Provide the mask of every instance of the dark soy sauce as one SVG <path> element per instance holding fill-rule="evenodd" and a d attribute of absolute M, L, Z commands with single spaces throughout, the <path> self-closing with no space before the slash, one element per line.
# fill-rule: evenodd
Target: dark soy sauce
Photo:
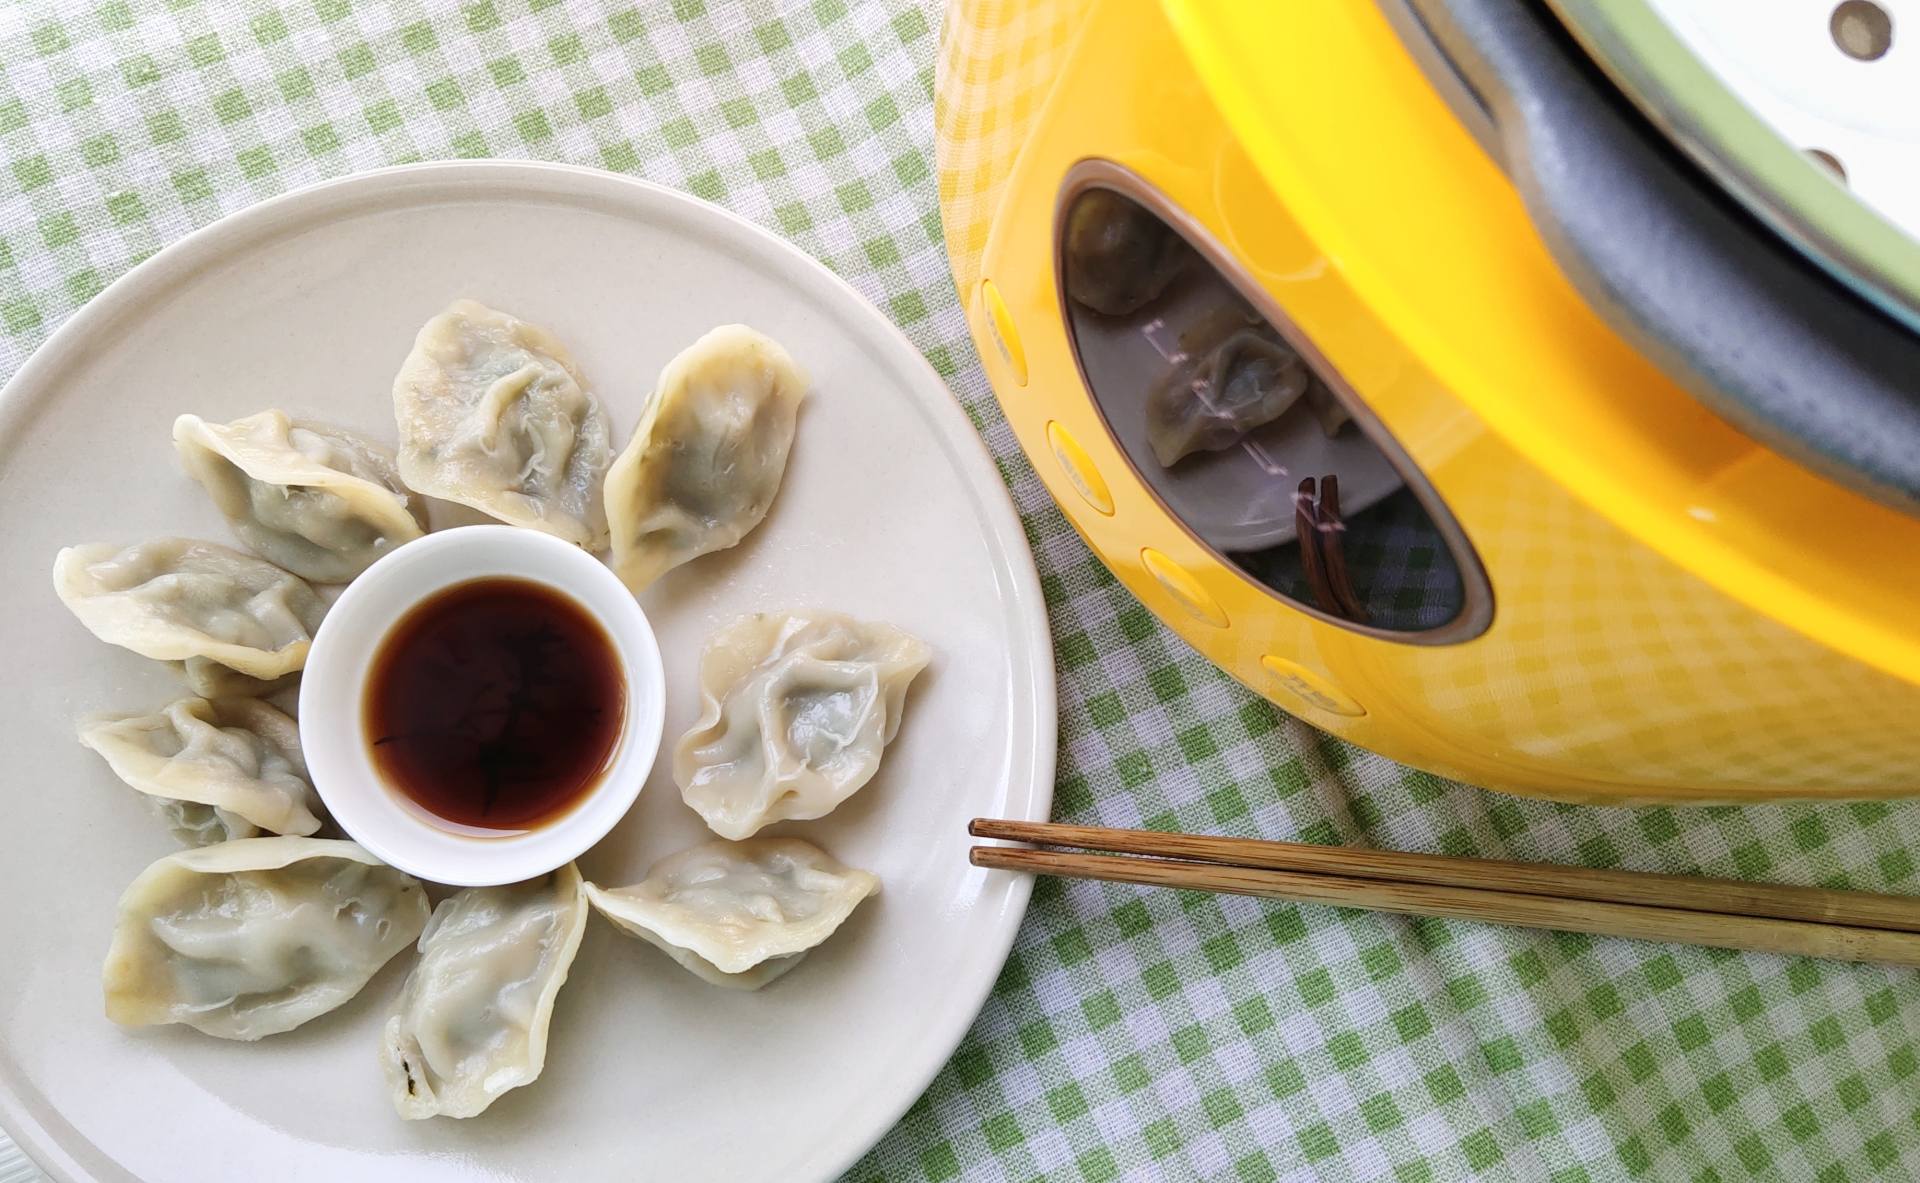
<path fill-rule="evenodd" d="M 624 721 L 626 690 L 620 660 L 604 628 L 575 601 L 543 585 L 511 578 L 487 578 L 451 586 L 414 607 L 388 632 L 374 658 L 363 703 L 374 764 L 390 788 L 457 829 L 520 831 L 562 815 L 596 786 L 615 750 Z"/>

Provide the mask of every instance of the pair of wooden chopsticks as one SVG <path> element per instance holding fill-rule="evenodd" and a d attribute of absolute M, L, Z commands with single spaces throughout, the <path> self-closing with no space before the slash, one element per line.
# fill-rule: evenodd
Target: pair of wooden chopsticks
<path fill-rule="evenodd" d="M 1295 495 L 1296 528 L 1304 574 L 1318 608 L 1349 621 L 1366 622 L 1370 616 L 1355 587 L 1345 561 L 1343 538 L 1346 528 L 1340 512 L 1338 478 L 1331 474 L 1319 478 L 1307 477 L 1300 482 Z"/>
<path fill-rule="evenodd" d="M 970 854 L 974 866 L 1132 883 L 1603 935 L 1846 960 L 1920 966 L 1920 898 L 1684 876 L 1219 837 L 977 818 L 968 827 L 972 836 L 1111 853 L 975 845 Z"/>

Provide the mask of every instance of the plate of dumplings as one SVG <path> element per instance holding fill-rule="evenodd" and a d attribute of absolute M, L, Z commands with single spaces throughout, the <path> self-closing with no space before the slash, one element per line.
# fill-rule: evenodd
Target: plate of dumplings
<path fill-rule="evenodd" d="M 900 331 L 825 268 L 747 221 L 670 190 L 586 169 L 469 161 L 372 172 L 293 193 L 230 216 L 150 258 L 63 324 L 0 395 L 0 548 L 17 576 L 6 588 L 0 722 L 9 756 L 0 930 L 0 1124 L 56 1179 L 496 1180 L 829 1180 L 853 1164 L 919 1096 L 973 1022 L 1004 962 L 1028 900 L 1026 879 L 968 865 L 970 817 L 1047 818 L 1056 753 L 1053 666 L 1045 610 L 1023 531 L 991 458 L 953 396 Z M 338 826 L 314 789 L 298 721 L 300 671 L 329 607 L 375 561 L 437 531 L 485 522 L 542 531 L 600 557 L 636 597 L 657 635 L 666 679 L 662 749 L 632 811 L 580 859 L 527 882 L 463 889 L 384 865 Z"/>

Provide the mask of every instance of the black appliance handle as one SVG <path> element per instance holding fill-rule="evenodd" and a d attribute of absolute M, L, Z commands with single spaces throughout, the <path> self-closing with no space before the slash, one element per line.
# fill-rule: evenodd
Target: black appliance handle
<path fill-rule="evenodd" d="M 1756 439 L 1857 492 L 1909 513 L 1920 513 L 1920 338 L 1861 300 L 1740 208 L 1678 153 L 1603 77 L 1543 7 L 1518 0 L 1382 0 L 1400 5 L 1432 43 L 1414 51 L 1431 73 L 1436 56 L 1457 74 L 1457 84 L 1439 87 L 1456 105 L 1463 92 L 1481 108 L 1461 114 L 1508 173 L 1560 268 L 1605 320 L 1713 410 Z"/>

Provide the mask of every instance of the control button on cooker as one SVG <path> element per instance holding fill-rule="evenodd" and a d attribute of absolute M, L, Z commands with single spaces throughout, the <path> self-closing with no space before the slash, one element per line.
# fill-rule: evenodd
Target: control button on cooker
<path fill-rule="evenodd" d="M 1322 676 L 1293 661 L 1272 655 L 1262 656 L 1261 664 L 1277 687 L 1292 700 L 1316 710 L 1346 717 L 1360 717 L 1367 713 L 1364 707 Z"/>
<path fill-rule="evenodd" d="M 1011 376 L 1016 384 L 1024 386 L 1027 380 L 1027 364 L 1022 343 L 1014 327 L 1010 313 L 995 284 L 989 279 L 982 279 L 979 290 L 979 298 L 987 328 L 1001 356 L 1011 371 Z"/>
<path fill-rule="evenodd" d="M 1087 504 L 1102 515 L 1113 515 L 1114 507 L 1109 488 L 1104 479 L 1074 437 L 1058 421 L 1049 421 L 1046 429 L 1049 446 L 1067 478 L 1075 490 Z"/>
<path fill-rule="evenodd" d="M 1199 621 L 1220 628 L 1228 627 L 1229 620 L 1224 610 L 1200 582 L 1190 573 L 1163 553 L 1150 547 L 1141 549 L 1140 558 L 1143 566 L 1184 609 Z"/>

